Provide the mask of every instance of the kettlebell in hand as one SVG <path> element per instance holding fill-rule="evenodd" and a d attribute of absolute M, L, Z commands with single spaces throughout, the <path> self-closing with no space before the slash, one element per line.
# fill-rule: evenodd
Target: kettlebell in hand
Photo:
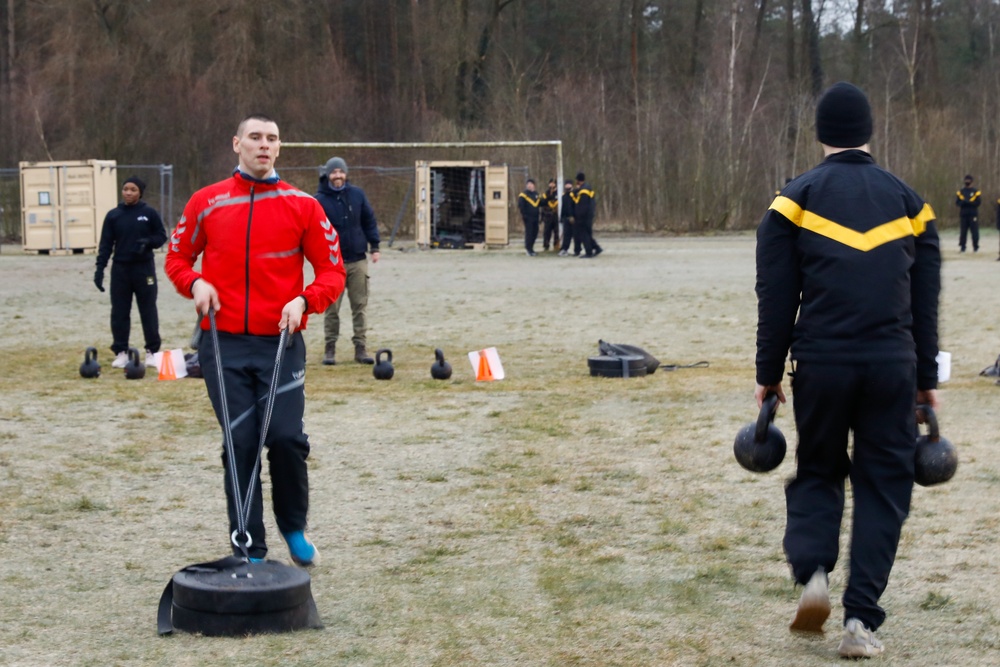
<path fill-rule="evenodd" d="M 438 348 L 435 351 L 436 362 L 432 364 L 430 371 L 433 379 L 442 380 L 446 380 L 450 378 L 452 374 L 452 368 L 450 364 L 445 361 L 443 351 Z"/>
<path fill-rule="evenodd" d="M 928 426 L 928 434 L 918 436 L 916 441 L 915 464 L 915 482 L 922 486 L 932 486 L 949 481 L 957 471 L 958 463 L 957 449 L 951 442 L 940 436 L 939 428 L 935 413 L 929 405 L 917 405 L 917 411 L 923 413 L 924 419 Z"/>
<path fill-rule="evenodd" d="M 765 396 L 756 423 L 750 422 L 742 428 L 737 435 L 734 444 L 734 455 L 741 466 L 751 472 L 768 472 L 778 467 L 786 454 L 786 441 L 780 430 L 773 424 L 778 404 L 778 397 L 776 393 L 770 393 Z"/>
<path fill-rule="evenodd" d="M 388 380 L 392 378 L 394 374 L 394 369 L 392 365 L 392 351 L 383 347 L 376 352 L 375 364 L 373 370 L 374 378 L 380 380 Z M 384 353 L 386 360 L 382 359 Z"/>
<path fill-rule="evenodd" d="M 137 348 L 129 348 L 127 353 L 128 360 L 124 368 L 124 374 L 127 379 L 141 379 L 145 376 L 146 368 L 144 363 L 140 360 Z"/>
<path fill-rule="evenodd" d="M 97 360 L 97 350 L 93 347 L 86 348 L 84 361 L 80 366 L 79 370 L 80 374 L 83 378 L 95 378 L 100 377 L 101 367 Z"/>

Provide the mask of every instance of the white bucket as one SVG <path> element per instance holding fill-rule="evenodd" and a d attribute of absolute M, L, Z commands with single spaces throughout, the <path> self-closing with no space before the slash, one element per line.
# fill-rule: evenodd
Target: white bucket
<path fill-rule="evenodd" d="M 950 379 L 951 367 L 951 354 L 940 350 L 936 358 L 938 366 L 938 382 L 941 383 L 946 382 Z"/>

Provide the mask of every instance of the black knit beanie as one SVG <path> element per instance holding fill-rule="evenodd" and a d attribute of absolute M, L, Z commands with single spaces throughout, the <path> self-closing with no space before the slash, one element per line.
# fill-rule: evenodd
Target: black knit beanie
<path fill-rule="evenodd" d="M 870 104 L 864 93 L 854 85 L 844 82 L 838 82 L 826 90 L 819 100 L 816 111 L 816 127 L 817 137 L 820 143 L 837 148 L 856 148 L 868 143 L 872 134 L 873 124 Z"/>
<path fill-rule="evenodd" d="M 133 175 L 128 178 L 123 182 L 123 186 L 128 183 L 136 185 L 140 192 L 140 197 L 142 196 L 146 187 L 146 183 L 138 177 Z"/>

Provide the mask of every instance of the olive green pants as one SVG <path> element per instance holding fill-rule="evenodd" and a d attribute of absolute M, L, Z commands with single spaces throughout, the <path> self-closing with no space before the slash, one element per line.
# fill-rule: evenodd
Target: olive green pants
<path fill-rule="evenodd" d="M 325 342 L 328 347 L 336 344 L 340 331 L 340 319 L 339 312 L 345 293 L 348 298 L 352 312 L 353 332 L 352 340 L 355 346 L 364 346 L 366 342 L 366 312 L 368 300 L 368 284 L 369 280 L 367 258 L 358 261 L 345 263 L 346 277 L 345 292 L 325 311 L 324 326 Z"/>

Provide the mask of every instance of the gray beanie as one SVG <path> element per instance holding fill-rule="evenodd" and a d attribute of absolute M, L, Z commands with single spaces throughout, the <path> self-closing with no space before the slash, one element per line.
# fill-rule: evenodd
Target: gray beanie
<path fill-rule="evenodd" d="M 327 177 L 334 169 L 339 168 L 346 174 L 348 173 L 348 166 L 344 159 L 337 157 L 333 157 L 326 162 L 323 174 Z"/>

